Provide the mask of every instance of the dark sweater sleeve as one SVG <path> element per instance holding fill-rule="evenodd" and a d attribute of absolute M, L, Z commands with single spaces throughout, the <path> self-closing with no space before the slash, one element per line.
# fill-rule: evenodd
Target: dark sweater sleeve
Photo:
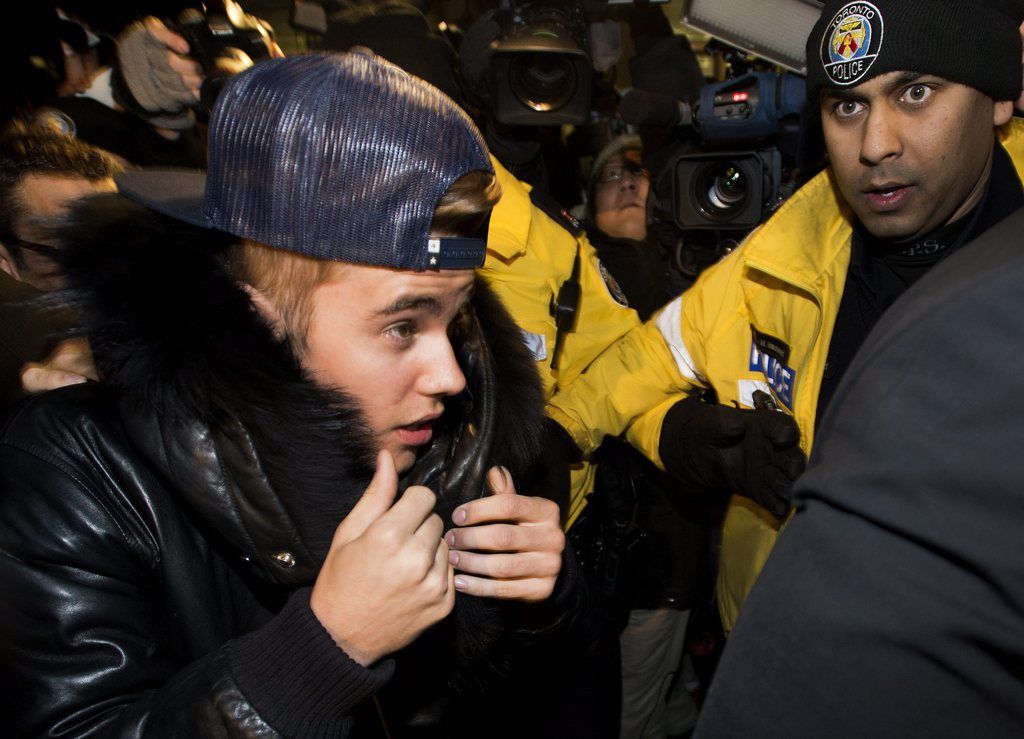
<path fill-rule="evenodd" d="M 393 661 L 386 660 L 368 669 L 352 659 L 337 645 L 312 612 L 309 604 L 311 588 L 304 588 L 293 594 L 283 610 L 263 627 L 232 642 L 228 649 L 230 671 L 241 692 L 263 720 L 285 736 L 337 736 L 342 734 L 351 709 L 383 686 L 393 674 Z"/>

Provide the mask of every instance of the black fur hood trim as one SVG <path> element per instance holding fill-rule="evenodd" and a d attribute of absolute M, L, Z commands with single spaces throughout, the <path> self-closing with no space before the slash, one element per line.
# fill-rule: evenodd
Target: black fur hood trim
<path fill-rule="evenodd" d="M 170 479 L 172 486 L 205 523 L 247 557 L 262 575 L 290 587 L 314 581 L 335 529 L 361 495 L 372 474 L 373 445 L 360 412 L 350 398 L 318 387 L 305 375 L 288 342 L 276 339 L 244 291 L 225 270 L 222 259 L 233 237 L 176 222 L 112 194 L 83 200 L 59 235 L 63 248 L 60 258 L 68 286 L 64 296 L 80 315 L 79 333 L 90 340 L 100 378 L 116 390 L 124 421 L 140 450 Z M 532 476 L 540 450 L 543 397 L 533 360 L 523 345 L 520 332 L 495 295 L 478 278 L 473 305 L 496 362 L 495 434 L 492 464 L 503 464 L 524 481 Z"/>

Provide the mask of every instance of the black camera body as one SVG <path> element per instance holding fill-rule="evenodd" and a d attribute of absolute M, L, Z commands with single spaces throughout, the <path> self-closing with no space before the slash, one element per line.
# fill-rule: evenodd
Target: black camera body
<path fill-rule="evenodd" d="M 499 12 L 495 17 L 502 29 L 501 37 L 492 44 L 491 83 L 493 113 L 498 121 L 507 125 L 554 125 L 583 123 L 588 117 L 591 99 L 592 65 L 588 50 L 587 23 L 583 6 L 578 3 L 566 3 L 550 0 L 528 3 Z"/>
<path fill-rule="evenodd" d="M 699 102 L 693 107 L 692 124 L 701 138 L 698 149 L 684 148 L 669 156 L 655 183 L 658 215 L 682 230 L 748 231 L 761 223 L 785 197 L 788 180 L 786 162 L 796 156 L 785 156 L 780 143 L 783 133 L 799 136 L 799 116 L 804 104 L 805 86 L 803 79 L 794 75 L 771 72 L 749 72 L 723 82 L 711 83 L 701 89 Z"/>
<path fill-rule="evenodd" d="M 273 30 L 265 21 L 248 14 L 234 0 L 210 0 L 205 3 L 206 10 L 205 14 L 194 8 L 186 9 L 171 27 L 189 43 L 189 52 L 203 68 L 205 78 L 201 90 L 201 106 L 209 112 L 228 78 L 261 60 L 270 58 L 273 45 Z"/>
<path fill-rule="evenodd" d="M 760 224 L 779 195 L 782 173 L 782 156 L 777 148 L 759 150 L 714 152 L 684 155 L 678 158 L 672 171 L 673 204 L 673 220 L 680 229 L 751 229 Z"/>

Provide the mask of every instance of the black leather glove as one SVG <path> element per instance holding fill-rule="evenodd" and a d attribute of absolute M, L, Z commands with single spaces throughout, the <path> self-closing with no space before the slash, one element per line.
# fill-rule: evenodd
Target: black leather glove
<path fill-rule="evenodd" d="M 786 515 L 790 504 L 790 487 L 805 466 L 806 459 L 798 444 L 800 432 L 793 418 L 786 413 L 765 409 L 748 410 L 707 403 L 696 397 L 690 397 L 671 407 L 664 420 L 659 443 L 659 453 L 666 470 L 692 491 L 737 493 L 750 499 L 776 516 Z"/>

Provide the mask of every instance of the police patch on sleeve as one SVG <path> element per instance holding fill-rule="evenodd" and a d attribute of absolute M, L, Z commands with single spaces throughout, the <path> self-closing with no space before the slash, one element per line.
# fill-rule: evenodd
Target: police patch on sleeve
<path fill-rule="evenodd" d="M 829 79 L 838 86 L 849 86 L 857 83 L 865 76 L 880 52 L 883 40 L 884 26 L 882 15 L 876 6 L 868 2 L 850 2 L 843 6 L 827 25 L 821 40 L 820 51 L 821 62 Z"/>
<path fill-rule="evenodd" d="M 598 260 L 598 267 L 603 280 L 612 298 L 619 304 L 624 307 L 629 307 L 628 299 L 615 279 L 608 270 L 603 263 Z"/>

